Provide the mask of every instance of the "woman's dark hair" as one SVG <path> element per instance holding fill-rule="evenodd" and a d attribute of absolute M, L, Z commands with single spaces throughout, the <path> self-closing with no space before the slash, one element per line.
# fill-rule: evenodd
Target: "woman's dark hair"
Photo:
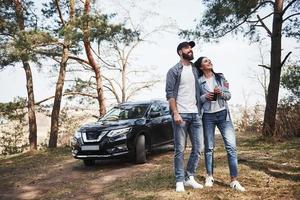
<path fill-rule="evenodd" d="M 202 56 L 198 58 L 194 64 L 198 72 L 199 77 L 201 77 L 203 75 L 203 71 L 200 69 L 202 61 L 204 58 L 208 58 L 206 56 Z M 214 74 L 216 78 L 217 82 L 221 83 L 220 82 L 221 80 L 221 76 L 217 73 L 216 74 L 212 68 L 212 71 Z"/>
<path fill-rule="evenodd" d="M 198 58 L 194 64 L 198 72 L 200 78 L 203 74 L 203 71 L 200 69 L 201 65 L 203 59 L 207 57 L 204 56 L 202 56 Z"/>

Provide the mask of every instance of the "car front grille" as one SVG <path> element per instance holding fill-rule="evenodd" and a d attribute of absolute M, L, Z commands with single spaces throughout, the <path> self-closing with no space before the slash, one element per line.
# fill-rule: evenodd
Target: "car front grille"
<path fill-rule="evenodd" d="M 87 131 L 82 133 L 84 143 L 85 142 L 98 142 L 103 138 L 101 137 L 105 136 L 108 131 Z"/>
<path fill-rule="evenodd" d="M 86 132 L 87 141 L 88 140 L 94 140 L 98 139 L 98 138 L 101 133 L 102 132 Z"/>

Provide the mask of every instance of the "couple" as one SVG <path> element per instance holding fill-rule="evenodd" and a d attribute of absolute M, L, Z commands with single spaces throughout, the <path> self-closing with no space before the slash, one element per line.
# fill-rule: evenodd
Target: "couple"
<path fill-rule="evenodd" d="M 214 182 L 213 173 L 213 160 L 215 127 L 217 126 L 221 133 L 226 148 L 231 180 L 230 187 L 239 191 L 246 191 L 237 180 L 238 168 L 236 146 L 236 138 L 234 128 L 229 114 L 229 110 L 226 101 L 230 99 L 231 95 L 228 89 L 228 84 L 223 75 L 213 71 L 213 66 L 210 60 L 206 57 L 200 57 L 194 64 L 190 61 L 194 59 L 192 49 L 195 45 L 194 41 L 180 43 L 177 48 L 177 53 L 180 57 L 180 62 L 170 69 L 167 74 L 166 87 L 166 96 L 168 100 L 172 114 L 173 123 L 174 145 L 174 165 L 176 184 L 176 192 L 185 192 L 184 186 L 188 186 L 199 189 L 204 187 L 194 179 L 200 156 L 200 152 L 203 147 L 202 143 L 204 134 L 205 163 L 207 175 L 205 181 L 205 186 L 212 187 Z M 186 138 L 188 133 L 191 141 L 192 147 L 191 153 L 185 171 L 184 162 L 184 154 Z"/>

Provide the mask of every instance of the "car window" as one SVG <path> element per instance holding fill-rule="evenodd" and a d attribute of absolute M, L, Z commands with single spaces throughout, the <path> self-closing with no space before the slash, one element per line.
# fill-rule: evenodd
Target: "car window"
<path fill-rule="evenodd" d="M 169 105 L 167 104 L 161 104 L 162 110 L 163 115 L 169 115 L 170 114 Z"/>
<path fill-rule="evenodd" d="M 100 121 L 115 121 L 120 120 L 135 119 L 143 117 L 149 105 L 145 104 L 142 104 L 138 105 L 124 105 L 119 107 L 115 107 L 110 110 L 107 114 L 100 119 Z"/>
<path fill-rule="evenodd" d="M 148 113 L 160 113 L 160 117 L 162 114 L 162 110 L 160 106 L 161 105 L 154 103 L 156 104 L 152 104 L 150 108 L 150 112 Z"/>

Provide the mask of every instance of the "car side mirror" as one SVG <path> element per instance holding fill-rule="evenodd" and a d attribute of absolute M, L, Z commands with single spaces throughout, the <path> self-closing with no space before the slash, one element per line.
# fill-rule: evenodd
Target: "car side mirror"
<path fill-rule="evenodd" d="M 150 115 L 148 115 L 152 118 L 158 117 L 162 114 L 159 112 L 150 112 Z"/>

